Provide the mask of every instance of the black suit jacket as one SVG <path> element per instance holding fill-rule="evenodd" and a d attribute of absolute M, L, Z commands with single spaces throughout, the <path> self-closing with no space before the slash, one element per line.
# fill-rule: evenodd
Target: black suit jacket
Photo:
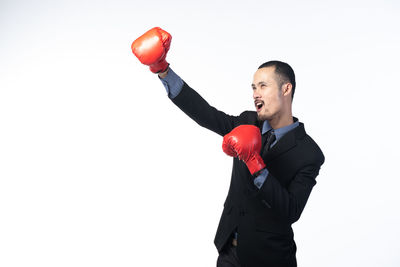
<path fill-rule="evenodd" d="M 291 224 L 298 220 L 304 208 L 313 187 L 316 183 L 315 179 L 324 160 L 324 155 L 312 138 L 306 134 L 303 123 L 299 123 L 299 126 L 286 134 L 268 151 L 260 151 L 269 173 L 268 177 L 260 189 L 254 185 L 253 178 L 245 164 L 236 158 L 233 159 L 233 166 L 230 186 L 214 242 L 219 252 L 226 245 L 234 231 L 238 232 L 237 254 L 243 267 L 255 267 L 296 266 L 296 249 Z M 223 136 L 238 126 L 244 124 L 257 125 L 261 130 L 263 122 L 258 121 L 256 111 L 246 111 L 237 116 L 232 116 L 218 110 L 207 103 L 199 94 L 184 83 L 183 89 L 172 101 L 183 111 L 200 125 L 209 129 Z"/>

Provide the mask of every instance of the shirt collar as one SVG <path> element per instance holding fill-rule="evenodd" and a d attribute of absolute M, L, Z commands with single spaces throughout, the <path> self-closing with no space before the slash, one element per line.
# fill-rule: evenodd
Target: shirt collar
<path fill-rule="evenodd" d="M 276 137 L 276 141 L 278 140 L 285 135 L 285 134 L 293 129 L 299 125 L 299 122 L 297 118 L 294 118 L 294 123 L 291 124 L 277 129 L 273 129 L 273 131 Z M 262 134 L 264 134 L 270 130 L 272 129 L 272 128 L 266 119 L 263 124 L 262 130 Z"/>

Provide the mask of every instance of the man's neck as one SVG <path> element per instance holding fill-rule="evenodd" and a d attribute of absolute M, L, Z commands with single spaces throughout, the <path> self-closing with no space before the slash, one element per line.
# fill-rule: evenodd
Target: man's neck
<path fill-rule="evenodd" d="M 274 129 L 278 129 L 292 124 L 294 123 L 294 120 L 291 112 L 289 112 L 289 113 L 283 116 L 275 116 L 277 117 L 270 119 L 272 120 L 268 120 L 269 125 Z"/>

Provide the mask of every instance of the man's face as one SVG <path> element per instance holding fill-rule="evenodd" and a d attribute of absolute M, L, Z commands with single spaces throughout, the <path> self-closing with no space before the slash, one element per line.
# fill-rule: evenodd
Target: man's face
<path fill-rule="evenodd" d="M 279 114 L 283 107 L 283 97 L 277 81 L 277 77 L 275 73 L 275 67 L 266 67 L 259 69 L 255 72 L 252 85 L 253 91 L 253 97 L 256 109 L 258 115 L 258 119 L 262 121 L 266 120 L 270 120 L 279 115 Z"/>

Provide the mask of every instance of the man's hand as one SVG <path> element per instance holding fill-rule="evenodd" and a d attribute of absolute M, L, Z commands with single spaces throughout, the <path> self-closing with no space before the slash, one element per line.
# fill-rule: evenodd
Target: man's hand
<path fill-rule="evenodd" d="M 232 130 L 231 132 L 224 136 L 223 141 L 222 147 L 224 152 L 228 155 L 233 157 L 237 157 L 241 160 L 245 162 L 251 174 L 253 175 L 261 170 L 265 168 L 265 164 L 262 159 L 260 155 L 261 145 L 261 136 L 259 128 L 253 125 L 240 125 Z"/>
<path fill-rule="evenodd" d="M 170 47 L 172 36 L 167 32 L 158 27 L 156 27 L 151 29 L 138 38 L 132 43 L 131 47 L 132 51 L 135 55 L 140 61 L 142 63 L 149 66 L 151 71 L 154 73 L 167 72 L 169 64 L 165 59 L 168 51 Z"/>

